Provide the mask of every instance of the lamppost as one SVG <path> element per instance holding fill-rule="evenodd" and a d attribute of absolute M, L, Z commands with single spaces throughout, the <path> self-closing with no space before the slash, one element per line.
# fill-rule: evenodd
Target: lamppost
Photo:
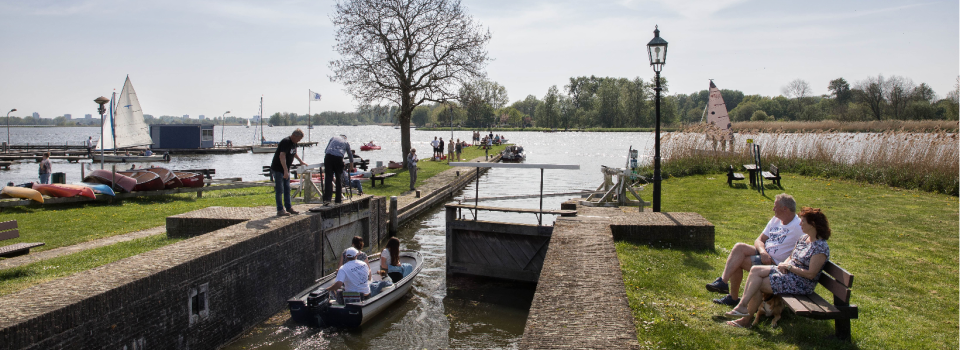
<path fill-rule="evenodd" d="M 668 42 L 659 36 L 660 30 L 655 25 L 654 37 L 647 45 L 649 61 L 655 72 L 656 88 L 656 103 L 655 108 L 656 120 L 654 169 L 653 212 L 661 212 L 661 170 L 660 163 L 661 159 L 660 144 L 660 102 L 661 98 L 660 73 L 665 62 Z"/>
<path fill-rule="evenodd" d="M 94 102 L 98 103 L 99 107 L 98 111 L 101 116 L 101 135 L 100 139 L 98 143 L 101 149 L 101 169 L 104 169 L 104 151 L 105 147 L 103 146 L 104 136 L 103 131 L 104 119 L 104 115 L 107 109 L 103 106 L 107 103 L 111 101 L 110 100 L 102 96 L 95 99 Z"/>
<path fill-rule="evenodd" d="M 8 148 L 10 145 L 10 139 L 9 120 L 9 115 L 12 111 L 13 112 L 18 110 L 14 108 L 9 111 L 6 116 L 7 122 L 7 146 Z M 5 150 L 6 152 L 6 147 Z"/>
<path fill-rule="evenodd" d="M 224 140 L 225 126 L 225 114 L 231 113 L 229 112 L 231 111 L 227 111 L 222 115 L 221 120 L 222 129 L 221 136 L 221 145 L 222 145 Z"/>

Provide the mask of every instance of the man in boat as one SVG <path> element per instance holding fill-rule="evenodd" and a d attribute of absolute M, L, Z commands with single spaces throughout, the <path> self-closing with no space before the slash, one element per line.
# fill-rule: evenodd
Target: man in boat
<path fill-rule="evenodd" d="M 706 285 L 708 291 L 719 293 L 727 295 L 720 299 L 712 299 L 716 304 L 735 306 L 739 303 L 739 292 L 740 284 L 743 278 L 743 271 L 749 271 L 753 265 L 776 265 L 786 260 L 791 254 L 798 240 L 804 235 L 800 226 L 800 220 L 796 213 L 796 202 L 792 196 L 783 193 L 776 196 L 773 209 L 774 215 L 769 221 L 761 234 L 752 245 L 741 243 L 736 243 L 728 256 L 722 276 L 715 281 Z"/>
<path fill-rule="evenodd" d="M 279 143 L 272 162 L 271 167 L 275 181 L 275 196 L 278 216 L 287 216 L 300 213 L 293 209 L 290 196 L 290 168 L 294 159 L 298 160 L 302 166 L 307 164 L 297 154 L 297 143 L 303 138 L 303 132 L 298 128 L 290 136 L 283 139 Z"/>
<path fill-rule="evenodd" d="M 349 157 L 351 169 L 355 168 L 354 163 L 354 157 L 349 144 L 345 135 L 341 134 L 330 139 L 325 150 L 324 167 L 324 182 L 323 199 L 324 205 L 329 205 L 333 193 L 336 194 L 335 204 L 340 204 L 342 201 L 342 185 L 344 181 L 342 178 L 344 171 L 344 164 L 343 160 L 345 156 Z M 337 192 L 333 192 L 335 186 Z M 336 184 L 334 187 L 334 179 Z"/>
<path fill-rule="evenodd" d="M 344 253 L 345 262 L 338 270 L 335 283 L 326 289 L 329 291 L 336 292 L 343 286 L 344 292 L 351 293 L 359 293 L 363 299 L 370 295 L 370 282 L 371 275 L 369 266 L 364 262 L 356 259 L 359 252 L 356 248 L 350 247 Z"/>

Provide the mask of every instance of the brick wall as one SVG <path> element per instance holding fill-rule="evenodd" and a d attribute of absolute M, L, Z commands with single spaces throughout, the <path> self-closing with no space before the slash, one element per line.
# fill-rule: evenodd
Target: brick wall
<path fill-rule="evenodd" d="M 279 218 L 269 217 L 250 220 L 136 256 L 0 297 L 0 349 L 83 349 L 87 348 L 128 349 L 215 349 L 286 307 L 286 300 L 322 276 L 321 269 L 332 272 L 337 254 L 322 254 L 327 251 L 339 253 L 344 247 L 325 247 L 325 237 L 362 235 L 370 241 L 376 241 L 386 230 L 385 198 L 369 198 L 351 202 L 322 213 Z"/>

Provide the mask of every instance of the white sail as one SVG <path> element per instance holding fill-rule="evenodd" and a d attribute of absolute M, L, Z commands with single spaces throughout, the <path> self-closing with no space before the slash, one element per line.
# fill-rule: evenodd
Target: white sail
<path fill-rule="evenodd" d="M 732 139 L 732 132 L 730 132 L 731 124 L 724 101 L 719 90 L 711 80 L 710 83 L 709 98 L 705 110 L 705 114 L 707 118 L 707 124 L 713 124 L 718 130 L 720 134 L 713 136 L 718 140 L 728 140 Z"/>
<path fill-rule="evenodd" d="M 148 126 L 145 122 L 139 102 L 129 77 L 127 76 L 124 86 L 118 98 L 117 109 L 116 114 L 114 118 L 115 146 L 119 148 L 150 145 L 153 143 Z"/>

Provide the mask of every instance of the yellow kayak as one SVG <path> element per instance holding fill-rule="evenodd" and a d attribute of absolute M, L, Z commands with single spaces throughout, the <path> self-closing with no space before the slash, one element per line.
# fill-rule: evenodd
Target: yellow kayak
<path fill-rule="evenodd" d="M 14 198 L 20 198 L 33 200 L 42 203 L 44 202 L 43 198 L 40 192 L 29 188 L 10 186 L 4 186 L 0 192 Z"/>

